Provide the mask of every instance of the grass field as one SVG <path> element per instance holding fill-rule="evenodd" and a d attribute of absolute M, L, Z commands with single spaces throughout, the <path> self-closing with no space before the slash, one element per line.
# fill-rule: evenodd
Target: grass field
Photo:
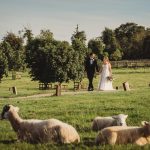
<path fill-rule="evenodd" d="M 50 150 L 57 149 L 66 149 L 64 150 L 72 149 L 83 150 L 87 149 L 91 150 L 95 149 L 110 150 L 110 149 L 117 150 L 134 150 L 132 149 L 139 150 L 145 149 L 149 150 L 150 146 L 141 147 L 134 145 L 118 145 L 113 147 L 108 145 L 102 146 L 95 146 L 94 141 L 97 134 L 90 129 L 91 125 L 91 119 L 98 115 L 104 116 L 113 115 L 120 113 L 128 114 L 129 116 L 127 120 L 127 125 L 140 125 L 140 122 L 144 120 L 150 121 L 150 87 L 148 86 L 150 82 L 150 68 L 143 68 L 139 69 L 113 69 L 114 78 L 115 78 L 113 85 L 119 87 L 119 90 L 114 92 L 97 92 L 99 91 L 92 92 L 73 94 L 64 95 L 60 97 L 53 97 L 55 96 L 45 98 L 23 99 L 22 100 L 20 96 L 52 92 L 48 90 L 46 91 L 38 91 L 38 82 L 32 82 L 27 73 L 23 73 L 22 79 L 16 80 L 11 80 L 12 77 L 4 78 L 0 84 L 0 111 L 4 105 L 9 103 L 14 105 L 20 107 L 20 116 L 26 119 L 34 118 L 39 119 L 56 118 L 68 123 L 72 125 L 76 128 L 80 135 L 81 139 L 81 143 L 77 145 L 69 144 L 71 145 L 61 145 L 46 143 L 48 144 L 36 144 L 36 145 L 25 143 L 26 142 L 21 143 L 16 141 L 17 138 L 8 121 L 0 121 L 0 150 L 7 149 L 13 150 L 14 149 L 32 150 L 37 149 L 43 150 L 50 149 Z M 122 86 L 122 82 L 128 81 L 131 86 L 132 90 L 128 92 L 124 92 Z M 18 95 L 14 96 L 8 89 L 10 87 L 16 85 L 18 90 Z M 99 78 L 98 75 L 94 82 L 95 87 L 96 89 Z M 69 85 L 70 91 L 73 85 L 70 81 Z M 14 99 L 7 99 L 10 97 L 14 97 Z M 84 83 L 88 82 L 85 78 Z"/>

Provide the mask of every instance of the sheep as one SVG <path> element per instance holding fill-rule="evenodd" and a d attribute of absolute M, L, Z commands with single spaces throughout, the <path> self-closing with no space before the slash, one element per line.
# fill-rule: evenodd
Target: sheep
<path fill-rule="evenodd" d="M 133 126 L 123 127 L 125 126 L 120 126 L 108 127 L 101 130 L 98 134 L 95 140 L 96 144 L 108 144 L 112 145 L 119 144 L 136 144 L 140 146 L 144 146 L 146 144 L 150 144 L 150 122 L 143 121 L 142 124 L 144 126 L 139 127 Z"/>
<path fill-rule="evenodd" d="M 22 119 L 18 114 L 19 110 L 19 108 L 12 105 L 5 105 L 1 114 L 1 119 L 8 119 L 10 122 L 12 126 L 12 127 L 17 134 L 18 138 L 18 140 L 23 141 L 25 141 L 31 143 L 43 143 L 47 142 L 66 143 L 78 143 L 80 142 L 80 138 L 75 128 L 68 124 L 63 122 L 56 119 L 41 120 L 37 120 L 33 119 L 27 120 Z"/>
<path fill-rule="evenodd" d="M 106 127 L 115 126 L 127 126 L 126 124 L 126 120 L 128 116 L 129 115 L 120 114 L 119 115 L 107 117 L 99 117 L 99 116 L 94 119 L 92 125 L 92 130 L 94 131 L 98 131 Z"/>

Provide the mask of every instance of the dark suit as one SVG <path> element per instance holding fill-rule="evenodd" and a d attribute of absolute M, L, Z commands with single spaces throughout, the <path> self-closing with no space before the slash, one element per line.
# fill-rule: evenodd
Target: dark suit
<path fill-rule="evenodd" d="M 88 90 L 93 90 L 94 86 L 93 88 L 93 78 L 96 70 L 98 72 L 99 71 L 97 63 L 98 62 L 94 59 L 87 58 L 86 62 L 85 63 L 85 69 L 87 73 L 87 75 L 89 82 Z"/>

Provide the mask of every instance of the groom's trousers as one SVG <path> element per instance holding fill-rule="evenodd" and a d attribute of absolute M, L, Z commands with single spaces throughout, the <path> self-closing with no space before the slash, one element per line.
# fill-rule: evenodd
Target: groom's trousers
<path fill-rule="evenodd" d="M 89 82 L 88 90 L 93 90 L 94 89 L 93 84 L 93 80 L 94 74 L 88 74 L 88 78 Z"/>

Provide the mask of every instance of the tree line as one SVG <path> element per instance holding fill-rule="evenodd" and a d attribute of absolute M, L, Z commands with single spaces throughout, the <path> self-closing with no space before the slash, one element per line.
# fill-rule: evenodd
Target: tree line
<path fill-rule="evenodd" d="M 140 26 L 134 23 L 125 23 L 127 24 L 122 24 L 114 30 L 107 28 L 104 29 L 99 37 L 91 39 L 87 42 L 85 31 L 80 31 L 78 25 L 75 30 L 71 37 L 71 44 L 67 41 L 61 41 L 54 39 L 53 33 L 49 30 L 41 30 L 39 35 L 34 36 L 31 29 L 25 28 L 22 30 L 18 31 L 18 34 L 7 32 L 0 43 L 0 80 L 5 75 L 7 75 L 8 71 L 15 70 L 13 71 L 23 70 L 26 68 L 30 68 L 30 74 L 33 80 L 37 80 L 45 84 L 45 86 L 50 82 L 60 82 L 58 83 L 66 82 L 70 80 L 79 80 L 81 81 L 84 76 L 84 63 L 88 53 L 93 52 L 96 54 L 99 60 L 102 60 L 103 56 L 109 56 L 110 60 L 135 59 L 150 59 L 150 28 L 145 28 L 144 26 Z"/>

